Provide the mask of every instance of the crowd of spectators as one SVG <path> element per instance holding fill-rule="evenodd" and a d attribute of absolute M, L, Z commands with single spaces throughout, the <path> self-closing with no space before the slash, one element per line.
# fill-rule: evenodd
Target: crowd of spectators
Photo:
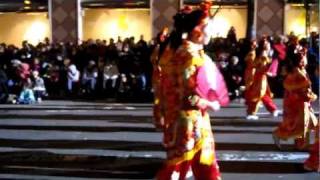
<path fill-rule="evenodd" d="M 34 46 L 25 41 L 21 42 L 23 47 L 19 48 L 13 45 L 0 44 L 0 103 L 8 102 L 27 103 L 41 102 L 43 98 L 57 98 L 61 99 L 72 98 L 104 99 L 109 98 L 119 101 L 127 101 L 144 102 L 151 101 L 153 96 L 151 85 L 152 66 L 150 60 L 150 55 L 155 45 L 155 40 L 145 41 L 142 35 L 137 43 L 133 37 L 123 39 L 119 36 L 117 40 L 112 39 L 106 40 L 94 40 L 90 39 L 78 45 L 70 42 L 62 43 L 53 43 L 47 38 L 42 42 Z M 226 38 L 213 38 L 207 47 L 205 47 L 206 51 L 217 64 L 224 76 L 230 93 L 230 98 L 239 98 L 244 88 L 243 76 L 245 67 L 244 59 L 250 48 L 250 41 L 243 39 L 237 39 L 236 31 L 232 26 Z M 276 97 L 281 97 L 283 93 L 282 82 L 285 72 L 285 68 L 290 57 L 297 47 L 300 46 L 308 49 L 308 63 L 307 70 L 313 85 L 313 91 L 318 93 L 319 85 L 319 34 L 312 32 L 308 38 L 299 39 L 293 33 L 287 36 L 267 37 L 271 44 L 271 49 L 270 58 L 277 59 L 279 63 L 276 74 L 269 79 L 271 88 Z"/>
<path fill-rule="evenodd" d="M 73 43 L 64 43 L 52 44 L 47 37 L 43 42 L 34 46 L 25 41 L 21 42 L 23 47 L 19 48 L 13 45 L 0 44 L 0 59 L 1 79 L 2 85 L 0 91 L 3 96 L 3 101 L 9 96 L 7 94 L 16 95 L 16 99 L 19 103 L 23 103 L 19 98 L 26 88 L 33 90 L 35 97 L 29 102 L 40 101 L 44 98 L 92 98 L 96 99 L 101 98 L 115 98 L 123 100 L 149 101 L 152 97 L 150 77 L 152 69 L 149 58 L 152 45 L 148 44 L 141 36 L 137 43 L 133 37 L 122 40 L 120 36 L 116 41 L 111 38 L 108 43 L 106 40 L 89 40 L 77 45 Z M 37 92 L 41 89 L 41 93 Z M 41 88 L 39 84 L 42 84 Z"/>

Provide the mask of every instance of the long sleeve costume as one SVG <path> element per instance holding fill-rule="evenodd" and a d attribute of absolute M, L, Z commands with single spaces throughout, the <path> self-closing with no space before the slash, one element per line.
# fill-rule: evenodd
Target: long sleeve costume
<path fill-rule="evenodd" d="M 188 171 L 190 166 L 196 179 L 206 180 L 204 179 L 216 180 L 220 179 L 220 173 L 215 152 L 215 145 L 211 127 L 210 118 L 205 106 L 207 101 L 219 100 L 223 104 L 227 104 L 228 100 L 225 96 L 227 90 L 224 85 L 219 86 L 218 83 L 224 83 L 223 79 L 217 78 L 215 83 L 207 84 L 206 87 L 198 87 L 200 83 L 201 77 L 207 79 L 201 82 L 202 85 L 211 82 L 209 74 L 205 75 L 199 76 L 199 71 L 211 60 L 204 52 L 202 46 L 193 43 L 189 41 L 185 41 L 178 50 L 174 53 L 167 48 L 160 60 L 161 73 L 160 88 L 161 92 L 156 94 L 162 94 L 161 104 L 164 114 L 164 143 L 167 153 L 167 159 L 165 165 L 160 171 L 157 176 L 158 179 L 170 179 L 174 173 L 178 173 L 180 177 L 184 177 Z M 220 72 L 212 72 L 213 76 Z M 214 92 L 219 89 L 222 93 L 218 92 Z M 202 90 L 202 94 L 198 93 Z"/>
<path fill-rule="evenodd" d="M 273 95 L 268 84 L 267 74 L 269 69 L 269 65 L 271 61 L 268 57 L 264 55 L 259 57 L 253 57 L 256 55 L 252 54 L 248 54 L 251 56 L 247 61 L 247 68 L 245 74 L 245 83 L 246 87 L 245 94 L 245 98 L 247 106 L 247 114 L 255 114 L 258 110 L 259 104 L 262 100 L 262 102 L 265 106 L 269 112 L 274 112 L 277 108 L 275 104 L 273 103 L 272 98 Z"/>
<path fill-rule="evenodd" d="M 286 77 L 283 84 L 284 84 L 285 92 L 283 102 L 283 106 L 284 112 L 282 121 L 274 132 L 275 135 L 281 139 L 286 140 L 290 138 L 301 138 L 305 139 L 309 131 L 317 126 L 318 120 L 314 114 L 310 102 L 314 101 L 317 97 L 311 90 L 311 83 L 304 69 L 295 68 L 292 73 L 289 73 Z"/>

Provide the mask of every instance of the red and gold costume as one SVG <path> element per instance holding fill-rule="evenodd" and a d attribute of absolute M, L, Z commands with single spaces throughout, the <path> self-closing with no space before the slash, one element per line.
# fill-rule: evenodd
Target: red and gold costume
<path fill-rule="evenodd" d="M 163 143 L 167 153 L 167 158 L 163 167 L 157 174 L 157 179 L 163 180 L 176 179 L 183 180 L 191 168 L 195 179 L 203 180 L 221 180 L 220 173 L 216 158 L 214 140 L 211 127 L 209 114 L 207 112 L 207 107 L 217 111 L 221 104 L 226 105 L 229 101 L 224 81 L 218 73 L 218 68 L 204 68 L 207 67 L 213 67 L 212 60 L 203 52 L 203 44 L 206 44 L 209 36 L 209 10 L 212 2 L 206 1 L 200 5 L 200 9 L 193 10 L 187 7 L 183 9 L 174 16 L 174 22 L 175 29 L 169 37 L 169 44 L 161 54 L 159 63 L 160 77 L 155 86 L 158 92 L 156 93 L 158 101 L 160 113 L 155 112 L 160 118 L 155 117 L 155 125 L 161 125 L 164 134 Z M 215 77 L 210 79 L 209 74 Z"/>
<path fill-rule="evenodd" d="M 247 68 L 245 72 L 245 83 L 246 87 L 245 96 L 247 106 L 247 114 L 251 115 L 249 114 L 255 115 L 258 110 L 259 103 L 262 101 L 265 106 L 269 112 L 274 112 L 277 108 L 275 104 L 273 103 L 272 98 L 273 95 L 269 87 L 267 78 L 267 74 L 269 69 L 269 65 L 271 61 L 268 57 L 264 55 L 259 57 L 255 57 L 255 53 L 254 52 L 250 52 L 247 57 L 246 60 L 247 64 Z"/>
<path fill-rule="evenodd" d="M 167 152 L 167 159 L 164 166 L 157 175 L 157 178 L 163 180 L 171 179 L 176 172 L 180 178 L 184 179 L 190 167 L 196 179 L 203 180 L 217 180 L 221 179 L 216 157 L 214 141 L 210 123 L 210 117 L 205 108 L 202 107 L 200 101 L 207 101 L 201 98 L 196 92 L 197 80 L 197 71 L 204 63 L 207 57 L 204 53 L 202 47 L 187 40 L 176 52 L 173 58 L 173 53 L 167 48 L 160 60 L 162 85 L 161 91 L 166 98 L 161 103 L 165 109 L 164 122 L 164 142 Z"/>
<path fill-rule="evenodd" d="M 154 123 L 157 128 L 162 128 L 163 120 L 163 110 L 160 104 L 161 94 L 160 95 L 161 82 L 160 84 L 161 78 L 161 69 L 159 63 L 160 58 L 159 55 L 160 46 L 161 45 L 157 44 L 153 51 L 151 55 L 151 61 L 153 69 L 152 76 L 152 85 L 154 97 L 153 111 Z"/>
<path fill-rule="evenodd" d="M 254 61 L 256 57 L 256 53 L 255 50 L 250 51 L 246 56 L 245 59 L 246 67 L 244 75 L 244 80 L 246 89 L 249 89 L 253 82 L 254 72 Z"/>
<path fill-rule="evenodd" d="M 155 120 L 154 122 L 156 127 L 161 129 L 164 123 L 164 110 L 161 104 L 160 100 L 163 99 L 161 91 L 162 86 L 160 86 L 164 83 L 161 83 L 162 79 L 160 62 L 160 44 L 164 42 L 166 39 L 168 35 L 168 28 L 165 27 L 158 35 L 157 40 L 158 41 L 154 49 L 153 50 L 150 58 L 153 69 L 152 76 L 152 86 L 154 95 L 153 116 Z"/>
<path fill-rule="evenodd" d="M 317 96 L 311 91 L 311 83 L 308 77 L 304 68 L 294 68 L 292 72 L 288 74 L 284 81 L 285 95 L 284 93 L 283 106 L 284 112 L 283 116 L 283 120 L 274 132 L 274 135 L 283 140 L 286 140 L 290 138 L 293 138 L 297 140 L 301 139 L 303 140 L 308 138 L 308 132 L 316 127 L 318 123 L 318 120 L 314 114 L 310 102 L 316 100 Z"/>

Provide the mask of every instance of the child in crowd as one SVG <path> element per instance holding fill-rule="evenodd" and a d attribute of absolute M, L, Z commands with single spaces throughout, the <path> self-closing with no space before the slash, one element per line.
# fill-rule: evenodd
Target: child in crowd
<path fill-rule="evenodd" d="M 42 79 L 39 75 L 39 72 L 38 71 L 34 71 L 32 72 L 33 78 L 33 89 L 35 97 L 38 102 L 41 102 L 43 97 L 45 96 L 46 92 L 46 90 L 43 78 Z"/>
<path fill-rule="evenodd" d="M 80 73 L 76 66 L 72 63 L 70 59 L 66 58 L 64 61 L 64 65 L 66 66 L 67 70 L 67 87 L 68 93 L 74 94 L 76 92 L 74 92 L 76 87 L 74 87 L 77 82 L 78 84 L 80 77 Z"/>
<path fill-rule="evenodd" d="M 87 93 L 90 92 L 92 92 L 91 93 L 95 91 L 96 87 L 97 80 L 98 76 L 98 69 L 97 69 L 95 61 L 91 60 L 90 60 L 87 66 L 84 68 L 82 76 L 82 84 L 84 88 L 84 89 Z"/>
<path fill-rule="evenodd" d="M 32 88 L 32 84 L 30 79 L 28 79 L 25 83 L 23 87 L 23 89 L 20 94 L 17 102 L 19 104 L 32 104 L 36 102 L 34 94 Z"/>

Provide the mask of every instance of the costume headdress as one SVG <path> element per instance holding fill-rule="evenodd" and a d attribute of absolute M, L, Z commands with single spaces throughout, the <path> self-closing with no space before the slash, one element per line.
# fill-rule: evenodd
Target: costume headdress
<path fill-rule="evenodd" d="M 198 7 L 194 8 L 190 6 L 185 6 L 174 15 L 173 18 L 174 22 L 173 26 L 174 28 L 166 42 L 163 46 L 167 45 L 165 44 L 170 44 L 171 48 L 176 49 L 182 44 L 182 42 L 183 34 L 188 33 L 189 33 L 194 30 L 194 28 L 200 24 L 201 23 L 206 23 L 210 20 L 209 11 L 211 6 L 211 2 L 207 1 L 203 1 Z"/>
<path fill-rule="evenodd" d="M 174 27 L 179 31 L 187 32 L 191 32 L 196 26 L 202 23 L 207 23 L 209 19 L 210 15 L 210 12 L 211 2 L 207 1 L 205 1 L 201 3 L 200 6 L 194 9 L 193 10 L 191 6 L 184 6 L 174 17 Z"/>

